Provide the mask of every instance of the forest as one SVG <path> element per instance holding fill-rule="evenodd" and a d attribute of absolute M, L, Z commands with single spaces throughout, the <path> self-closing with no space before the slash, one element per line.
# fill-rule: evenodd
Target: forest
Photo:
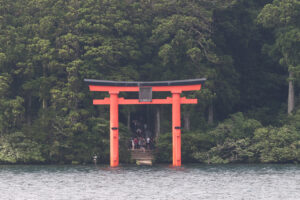
<path fill-rule="evenodd" d="M 198 105 L 182 105 L 182 163 L 300 163 L 300 0 L 294 0 L 96 0 L 0 0 L 0 164 L 74 164 L 91 163 L 93 155 L 97 155 L 100 163 L 109 163 L 109 106 L 92 106 L 92 99 L 106 97 L 108 94 L 90 92 L 84 78 L 93 79 L 123 81 L 157 81 L 208 78 L 201 91 L 185 93 L 185 96 L 198 99 Z M 131 137 L 131 121 L 142 116 L 156 137 L 156 163 L 171 162 L 172 157 L 171 114 L 171 105 L 151 105 L 149 106 L 120 106 L 120 163 L 130 162 L 128 143 Z M 129 99 L 133 95 L 124 93 Z"/>

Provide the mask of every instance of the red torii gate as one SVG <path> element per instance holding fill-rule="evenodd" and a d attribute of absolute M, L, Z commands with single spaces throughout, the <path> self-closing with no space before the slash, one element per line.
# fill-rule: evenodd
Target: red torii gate
<path fill-rule="evenodd" d="M 200 90 L 206 79 L 202 78 L 203 79 L 193 79 L 174 81 L 164 81 L 142 82 L 132 82 L 112 81 L 88 79 L 83 80 L 88 83 L 90 91 L 109 92 L 110 96 L 109 98 L 99 99 L 93 99 L 93 105 L 110 105 L 110 166 L 115 167 L 119 165 L 119 123 L 118 118 L 119 110 L 118 112 L 119 105 L 140 104 L 172 104 L 172 133 L 173 155 L 173 166 L 181 166 L 181 117 L 180 104 L 197 104 L 197 99 L 187 99 L 179 95 L 184 91 Z M 139 92 L 140 96 L 139 99 L 129 99 L 119 98 L 118 95 L 121 92 Z M 172 93 L 172 97 L 168 97 L 165 99 L 152 99 L 152 91 L 157 92 L 162 92 L 169 91 Z"/>

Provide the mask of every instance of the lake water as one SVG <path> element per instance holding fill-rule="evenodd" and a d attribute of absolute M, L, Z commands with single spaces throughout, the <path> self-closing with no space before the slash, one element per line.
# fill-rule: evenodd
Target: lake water
<path fill-rule="evenodd" d="M 172 200 L 175 199 L 227 199 L 250 200 L 248 199 L 296 200 L 300 200 L 300 165 L 186 165 L 180 168 L 173 168 L 166 165 L 155 165 L 150 167 L 130 165 L 122 165 L 117 168 L 110 168 L 106 166 L 99 166 L 89 165 L 85 166 L 57 165 L 15 165 L 11 166 L 5 165 L 0 166 L 0 200 L 45 200 L 49 199 L 58 200 L 66 200 L 131 199 L 157 199 L 161 200 L 168 199 Z"/>

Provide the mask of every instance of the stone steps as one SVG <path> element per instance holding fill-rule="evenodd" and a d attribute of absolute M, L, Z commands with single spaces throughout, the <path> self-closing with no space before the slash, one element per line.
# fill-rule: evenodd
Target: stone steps
<path fill-rule="evenodd" d="M 143 163 L 144 161 L 148 161 L 146 162 L 144 163 L 151 162 L 151 164 L 153 159 L 154 161 L 153 151 L 151 150 L 147 150 L 143 151 L 142 149 L 134 149 L 136 150 L 131 150 L 131 159 L 134 160 L 138 163 Z M 140 162 L 141 161 L 143 162 Z"/>

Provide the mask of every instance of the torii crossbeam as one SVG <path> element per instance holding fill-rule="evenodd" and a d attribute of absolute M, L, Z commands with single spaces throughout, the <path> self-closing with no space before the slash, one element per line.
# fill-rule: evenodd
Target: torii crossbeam
<path fill-rule="evenodd" d="M 109 98 L 99 99 L 93 99 L 93 105 L 110 105 L 110 166 L 115 167 L 119 165 L 119 123 L 118 118 L 119 110 L 118 112 L 119 105 L 140 104 L 172 104 L 172 133 L 173 155 L 173 166 L 181 166 L 181 117 L 180 104 L 197 104 L 197 99 L 187 99 L 179 95 L 184 91 L 189 91 L 200 90 L 206 79 L 202 78 L 203 79 L 194 79 L 171 81 L 138 82 L 133 82 L 111 81 L 104 80 L 84 79 L 85 82 L 88 83 L 90 91 L 103 92 L 109 92 L 110 96 Z M 120 92 L 140 92 L 140 99 L 126 99 L 118 97 Z M 172 96 L 165 99 L 152 99 L 152 92 L 164 92 L 167 91 L 171 92 Z"/>

